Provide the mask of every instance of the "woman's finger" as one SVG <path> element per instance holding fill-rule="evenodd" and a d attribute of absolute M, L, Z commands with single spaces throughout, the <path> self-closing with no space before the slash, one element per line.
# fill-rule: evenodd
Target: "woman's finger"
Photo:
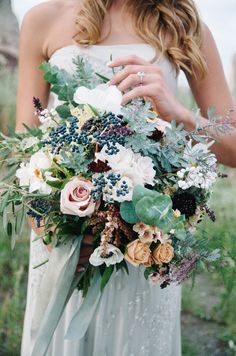
<path fill-rule="evenodd" d="M 119 90 L 123 92 L 128 89 L 134 87 L 138 85 L 144 85 L 157 82 L 159 78 L 157 74 L 153 74 L 147 73 L 144 77 L 142 81 L 141 81 L 139 76 L 136 74 L 132 74 L 130 75 L 121 82 L 117 87 Z"/>
<path fill-rule="evenodd" d="M 158 69 L 151 65 L 147 66 L 131 65 L 127 65 L 125 68 L 114 75 L 109 82 L 109 85 L 115 85 L 119 83 L 130 75 L 132 74 L 136 75 L 137 79 L 140 83 L 140 78 L 138 74 L 139 72 L 143 72 L 147 75 L 149 73 L 154 73 L 152 74 L 158 73 Z"/>
<path fill-rule="evenodd" d="M 92 245 L 93 243 L 93 235 L 91 234 L 85 234 L 83 238 L 82 243 L 85 245 Z"/>
<path fill-rule="evenodd" d="M 118 58 L 107 63 L 108 66 L 112 68 L 122 66 L 135 64 L 138 65 L 150 65 L 150 62 L 146 61 L 139 57 L 135 55 L 129 55 L 131 56 L 122 57 Z"/>
<path fill-rule="evenodd" d="M 83 247 L 82 245 L 81 252 L 80 256 L 83 257 L 90 256 L 90 255 L 93 251 L 93 247 L 89 245 L 84 245 Z"/>
<path fill-rule="evenodd" d="M 44 226 L 44 221 L 41 221 L 40 227 L 38 227 L 36 219 L 29 216 L 28 218 L 28 222 L 30 226 L 34 231 L 37 235 L 42 235 L 44 232 L 45 231 Z"/>
<path fill-rule="evenodd" d="M 78 265 L 77 268 L 77 272 L 80 272 L 78 273 L 83 272 L 85 271 L 85 267 L 82 265 Z"/>
<path fill-rule="evenodd" d="M 89 257 L 91 256 L 87 256 L 85 257 L 81 257 L 79 261 L 78 265 L 86 265 L 89 261 Z"/>
<path fill-rule="evenodd" d="M 151 84 L 149 84 L 147 85 L 139 86 L 134 88 L 130 91 L 123 95 L 122 104 L 123 105 L 127 103 L 136 98 L 141 97 L 153 97 L 153 92 L 157 93 L 158 92 L 158 88 L 157 88 Z"/>

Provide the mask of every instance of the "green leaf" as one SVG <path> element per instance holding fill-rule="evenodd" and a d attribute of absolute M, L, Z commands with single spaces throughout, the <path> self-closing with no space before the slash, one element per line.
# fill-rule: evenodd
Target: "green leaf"
<path fill-rule="evenodd" d="M 55 180 L 48 180 L 46 181 L 47 185 L 48 185 L 53 188 L 58 189 L 60 190 L 62 187 L 64 183 L 64 181 L 57 180 L 53 181 Z"/>
<path fill-rule="evenodd" d="M 173 229 L 174 218 L 174 214 L 172 210 L 170 210 L 166 216 L 161 219 L 157 219 L 153 224 L 157 226 L 166 233 L 170 232 L 171 229 Z"/>
<path fill-rule="evenodd" d="M 157 270 L 153 267 L 149 267 L 144 270 L 144 275 L 145 279 L 148 279 L 149 275 L 153 272 L 154 272 Z"/>
<path fill-rule="evenodd" d="M 122 202 L 120 206 L 120 212 L 122 219 L 128 223 L 133 224 L 137 223 L 139 220 L 139 219 L 135 211 L 135 207 L 133 203 L 134 202 L 126 201 L 124 202 Z"/>
<path fill-rule="evenodd" d="M 158 226 L 160 221 L 165 218 L 167 214 L 171 213 L 172 203 L 171 199 L 168 195 L 160 195 L 154 198 L 149 196 L 144 197 L 138 201 L 136 205 L 135 204 L 135 209 L 136 213 L 140 220 L 149 225 L 154 224 Z"/>
<path fill-rule="evenodd" d="M 133 192 L 132 202 L 133 200 L 134 205 L 136 205 L 138 201 L 144 197 L 157 197 L 161 195 L 161 194 L 157 192 L 146 188 L 140 185 L 136 185 Z"/>
<path fill-rule="evenodd" d="M 48 82 L 52 84 L 56 84 L 57 82 L 57 75 L 56 73 L 52 74 L 51 72 L 47 72 L 44 76 L 44 79 Z"/>
<path fill-rule="evenodd" d="M 86 221 L 84 221 L 81 226 L 81 234 L 84 234 L 87 228 L 87 226 Z"/>
<path fill-rule="evenodd" d="M 88 106 L 94 114 L 95 116 L 99 117 L 100 115 L 98 111 L 97 112 L 96 108 L 89 104 L 87 104 Z"/>
<path fill-rule="evenodd" d="M 56 94 L 58 95 L 60 93 L 61 89 L 61 85 L 59 85 L 55 84 L 55 86 L 54 84 L 52 89 L 51 87 L 51 91 Z"/>
<path fill-rule="evenodd" d="M 0 205 L 0 214 L 2 214 L 4 210 L 7 206 L 8 205 L 8 201 L 10 193 L 9 189 L 8 191 L 7 191 L 3 194 L 0 196 L 1 200 Z"/>
<path fill-rule="evenodd" d="M 106 83 L 109 81 L 109 78 L 105 77 L 105 76 L 100 74 L 96 72 L 95 71 L 95 75 L 96 75 L 101 79 L 102 79 L 103 82 Z"/>
<path fill-rule="evenodd" d="M 15 231 L 17 236 L 20 236 L 22 233 L 25 221 L 25 206 L 23 204 L 19 207 L 18 208 L 18 212 L 16 216 L 16 220 Z"/>
<path fill-rule="evenodd" d="M 7 230 L 8 216 L 8 210 L 6 207 L 3 212 L 3 220 L 2 218 L 3 224 L 3 230 L 5 231 Z"/>
<path fill-rule="evenodd" d="M 69 117 L 71 117 L 71 113 L 69 107 L 66 105 L 60 105 L 62 106 L 58 106 L 56 109 L 57 113 L 61 116 L 60 117 L 65 119 Z"/>
<path fill-rule="evenodd" d="M 9 184 L 9 181 L 13 181 L 12 180 L 15 176 L 17 168 L 18 168 L 18 164 L 15 165 L 15 163 L 12 167 L 8 168 L 7 173 L 7 174 L 3 176 L 4 177 L 0 179 L 3 181 L 7 181 Z"/>
<path fill-rule="evenodd" d="M 13 229 L 12 224 L 13 223 L 9 222 L 7 224 L 7 234 L 10 238 L 12 235 Z"/>
<path fill-rule="evenodd" d="M 114 265 L 110 265 L 110 266 L 106 268 L 102 276 L 101 285 L 100 284 L 101 290 L 102 291 L 104 289 L 110 278 L 114 270 Z"/>
<path fill-rule="evenodd" d="M 175 220 L 175 224 L 173 228 L 175 229 L 175 236 L 180 240 L 184 240 L 186 237 L 185 222 L 186 220 L 185 215 L 181 215 Z"/>

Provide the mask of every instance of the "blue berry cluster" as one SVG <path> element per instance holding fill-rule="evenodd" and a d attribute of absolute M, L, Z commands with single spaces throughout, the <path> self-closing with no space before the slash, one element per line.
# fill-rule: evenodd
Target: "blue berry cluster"
<path fill-rule="evenodd" d="M 129 192 L 129 190 L 128 185 L 126 181 L 122 181 L 122 183 L 119 190 L 118 188 L 116 193 L 118 197 L 121 196 L 126 196 Z"/>
<path fill-rule="evenodd" d="M 98 201 L 99 197 L 100 198 L 105 187 L 107 186 L 109 190 L 113 189 L 117 182 L 121 180 L 121 176 L 120 174 L 116 174 L 112 172 L 106 175 L 102 174 L 95 176 L 97 177 L 93 179 L 93 184 L 96 188 L 90 192 L 94 202 Z"/>
<path fill-rule="evenodd" d="M 107 145 L 111 150 L 112 151 L 108 154 L 116 154 L 117 152 L 116 143 L 120 143 L 118 144 L 123 145 L 125 144 L 125 137 L 132 134 L 133 133 L 130 129 L 126 127 L 127 123 L 123 120 L 123 116 L 121 115 L 117 115 L 117 116 L 110 112 L 110 113 L 105 114 L 104 116 L 100 118 L 99 130 L 96 131 L 93 136 L 99 144 L 101 148 L 105 145 Z"/>
<path fill-rule="evenodd" d="M 67 124 L 65 123 L 57 127 L 57 128 L 50 132 L 48 140 L 43 141 L 43 145 L 50 145 L 51 147 L 51 152 L 54 154 L 59 154 L 62 148 L 66 147 L 67 146 L 71 146 L 71 152 L 75 152 L 78 147 L 76 144 L 84 143 L 84 139 L 82 134 L 80 139 L 80 136 L 76 130 L 78 129 L 78 119 L 74 117 L 73 117 L 69 123 Z"/>
<path fill-rule="evenodd" d="M 48 201 L 41 199 L 36 199 L 30 203 L 30 205 L 32 208 L 27 213 L 27 215 L 35 219 L 37 223 L 37 227 L 39 228 L 44 215 L 45 216 L 49 213 L 50 209 L 50 204 Z M 38 214 L 36 212 L 37 210 Z M 35 210 L 32 210 L 33 209 Z"/>
<path fill-rule="evenodd" d="M 89 146 L 93 143 L 97 143 L 100 149 L 106 144 L 110 154 L 116 154 L 118 151 L 116 143 L 123 145 L 125 144 L 125 137 L 132 134 L 132 131 L 126 127 L 127 123 L 123 119 L 121 115 L 117 116 L 110 112 L 99 118 L 92 118 L 84 124 L 80 131 L 78 129 L 78 119 L 74 117 L 70 121 L 59 126 L 54 130 L 50 132 L 48 140 L 43 141 L 43 145 L 50 145 L 52 154 L 59 154 L 61 150 L 66 147 L 72 152 L 79 153 L 79 145 Z"/>

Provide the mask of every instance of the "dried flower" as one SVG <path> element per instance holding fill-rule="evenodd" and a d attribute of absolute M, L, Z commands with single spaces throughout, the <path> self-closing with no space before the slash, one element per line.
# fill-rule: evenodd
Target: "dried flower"
<path fill-rule="evenodd" d="M 200 255 L 196 253 L 194 253 L 183 260 L 181 264 L 178 267 L 174 268 L 174 266 L 170 272 L 170 281 L 173 282 L 180 284 L 184 282 L 190 275 L 191 273 L 194 269 L 200 258 Z"/>

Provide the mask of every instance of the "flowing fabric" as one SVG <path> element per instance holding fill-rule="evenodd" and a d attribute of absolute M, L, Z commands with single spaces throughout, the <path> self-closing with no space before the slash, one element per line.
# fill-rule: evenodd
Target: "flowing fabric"
<path fill-rule="evenodd" d="M 80 292 L 74 292 L 66 308 L 55 332 L 46 356 L 175 356 L 181 356 L 180 320 L 181 286 L 172 286 L 162 291 L 158 284 L 153 285 L 143 277 L 143 267 L 136 268 L 129 264 L 129 276 L 121 270 L 113 274 L 103 293 L 93 318 L 84 337 L 80 340 L 66 340 L 65 336 L 71 321 L 81 306 L 83 300 Z M 111 77 L 111 71 L 106 65 L 112 55 L 113 59 L 131 54 L 135 54 L 150 62 L 155 56 L 154 48 L 146 44 L 137 44 L 133 45 L 101 46 L 93 46 L 83 49 L 74 45 L 69 45 L 58 50 L 52 55 L 50 62 L 73 73 L 74 67 L 72 60 L 76 55 L 81 55 L 88 59 L 93 66 L 98 72 Z M 47 269 L 47 263 L 35 269 L 34 267 L 47 260 L 49 255 L 41 240 L 31 242 L 27 302 L 22 343 L 21 356 L 31 356 L 33 341 L 30 334 L 31 325 L 35 309 L 35 304 L 38 294 L 40 282 Z M 167 59 L 160 57 L 155 63 L 161 67 L 171 91 L 176 92 L 177 79 L 175 71 Z M 51 93 L 49 103 L 49 108 L 55 107 L 58 103 L 56 96 Z M 32 232 L 31 240 L 36 237 Z"/>

